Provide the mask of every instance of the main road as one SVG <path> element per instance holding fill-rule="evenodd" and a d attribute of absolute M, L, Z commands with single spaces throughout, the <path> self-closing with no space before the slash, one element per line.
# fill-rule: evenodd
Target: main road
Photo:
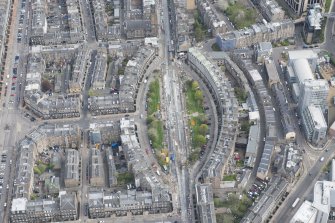
<path fill-rule="evenodd" d="M 2 94 L 0 112 L 0 154 L 7 154 L 6 166 L 4 170 L 2 170 L 4 180 L 0 194 L 1 195 L 0 210 L 0 217 L 4 222 L 8 222 L 8 212 L 11 205 L 12 184 L 14 179 L 13 176 L 14 169 L 11 164 L 15 163 L 17 146 L 16 143 L 17 139 L 22 138 L 34 125 L 27 119 L 22 116 L 20 109 L 20 101 L 22 97 L 21 85 L 23 85 L 24 77 L 21 77 L 20 73 L 25 71 L 25 63 L 28 52 L 28 48 L 27 41 L 29 33 L 27 28 L 30 20 L 28 10 L 24 11 L 20 11 L 21 4 L 20 0 L 13 1 L 11 23 L 10 23 L 7 47 L 7 57 L 5 58 L 4 77 L 5 75 Z M 23 14 L 25 17 L 24 23 L 19 26 L 19 13 Z M 19 44 L 17 41 L 18 31 L 19 27 L 22 30 L 20 35 L 22 36 Z M 14 57 L 17 55 L 21 56 L 18 62 L 16 59 L 14 63 Z M 16 74 L 14 74 L 13 68 L 17 69 Z"/>
<path fill-rule="evenodd" d="M 272 222 L 289 222 L 304 200 L 308 199 L 313 190 L 315 184 L 322 172 L 323 167 L 331 160 L 335 153 L 335 147 L 334 140 L 331 140 L 326 147 L 326 149 L 319 153 L 321 158 L 322 157 L 326 158 L 322 162 L 320 159 L 314 163 L 314 164 L 310 169 L 308 173 L 301 176 L 301 179 L 297 183 L 297 184 L 280 207 L 274 216 Z M 299 204 L 294 208 L 292 208 L 292 205 L 297 198 L 301 198 Z"/>
<path fill-rule="evenodd" d="M 326 26 L 325 29 L 325 42 L 320 47 L 330 52 L 335 56 L 335 18 L 333 17 L 329 17 L 327 20 Z M 335 12 L 335 5 L 333 0 L 331 6 L 331 7 L 329 12 L 331 13 Z"/>
<path fill-rule="evenodd" d="M 180 210 L 182 222 L 192 222 L 193 216 L 192 206 L 190 200 L 190 186 L 189 172 L 187 167 L 185 164 L 187 160 L 189 144 L 186 135 L 186 127 L 183 114 L 185 114 L 183 102 L 182 86 L 179 84 L 181 83 L 177 75 L 174 63 L 170 59 L 175 55 L 170 55 L 169 49 L 169 45 L 173 43 L 170 41 L 174 39 L 176 30 L 174 22 L 170 23 L 168 22 L 173 20 L 173 12 L 169 11 L 168 2 L 167 0 L 162 0 L 163 18 L 163 26 L 165 31 L 165 35 L 161 35 L 163 53 L 162 53 L 165 63 L 162 68 L 163 76 L 163 86 L 165 105 L 166 120 L 168 149 L 169 149 L 170 153 L 175 153 L 176 161 L 171 163 L 171 174 L 175 175 L 176 184 L 178 185 L 179 201 L 175 206 Z"/>

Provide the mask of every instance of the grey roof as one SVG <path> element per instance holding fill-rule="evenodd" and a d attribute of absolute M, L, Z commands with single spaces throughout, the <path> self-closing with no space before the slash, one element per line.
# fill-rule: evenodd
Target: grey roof
<path fill-rule="evenodd" d="M 91 178 L 100 178 L 104 179 L 104 165 L 101 153 L 99 149 L 93 148 L 91 150 Z"/>
<path fill-rule="evenodd" d="M 273 177 L 269 183 L 269 186 L 264 192 L 261 196 L 259 200 L 254 206 L 250 208 L 251 211 L 245 216 L 241 222 L 244 223 L 254 223 L 265 222 L 272 212 L 287 189 L 288 183 L 286 179 L 278 177 Z"/>
<path fill-rule="evenodd" d="M 92 131 L 90 132 L 91 144 L 101 144 L 102 140 L 101 139 L 101 135 L 100 131 Z"/>
<path fill-rule="evenodd" d="M 147 30 L 151 30 L 151 21 L 149 20 L 129 20 L 125 21 L 125 29 L 128 30 L 137 30 L 142 29 Z"/>
<path fill-rule="evenodd" d="M 257 125 L 252 125 L 250 128 L 249 133 L 248 142 L 246 150 L 246 154 L 252 155 L 250 154 L 256 155 L 257 153 L 258 146 L 259 142 L 259 126 Z"/>
<path fill-rule="evenodd" d="M 269 84 L 277 83 L 281 81 L 280 80 L 279 75 L 274 62 L 273 60 L 266 60 L 265 62 L 265 66 L 267 73 L 269 81 Z"/>
<path fill-rule="evenodd" d="M 284 92 L 284 88 L 281 83 L 277 83 L 272 86 L 272 92 L 273 90 L 275 97 L 276 95 L 276 100 L 278 104 L 282 118 L 281 119 L 282 124 L 285 133 L 294 132 L 294 128 L 293 123 L 289 115 L 289 110 L 286 96 Z"/>
<path fill-rule="evenodd" d="M 65 210 L 69 211 L 70 210 L 76 210 L 77 206 L 76 202 L 77 202 L 75 193 L 65 193 L 65 194 L 60 192 L 60 210 Z"/>
<path fill-rule="evenodd" d="M 68 149 L 66 150 L 66 154 L 65 173 L 65 179 L 71 179 L 78 180 L 78 182 L 80 178 L 79 171 L 79 164 L 80 160 L 79 153 L 77 150 L 73 149 Z"/>
<path fill-rule="evenodd" d="M 195 185 L 196 193 L 197 209 L 198 209 L 200 220 L 200 222 L 205 223 L 216 223 L 215 209 L 214 204 L 213 197 L 213 193 L 212 189 L 211 184 L 197 184 Z"/>

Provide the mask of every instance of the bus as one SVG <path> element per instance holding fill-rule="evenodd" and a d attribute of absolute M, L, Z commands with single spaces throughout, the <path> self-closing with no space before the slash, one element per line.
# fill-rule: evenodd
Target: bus
<path fill-rule="evenodd" d="M 297 198 L 292 205 L 292 209 L 293 207 L 294 209 L 300 200 L 300 198 Z"/>

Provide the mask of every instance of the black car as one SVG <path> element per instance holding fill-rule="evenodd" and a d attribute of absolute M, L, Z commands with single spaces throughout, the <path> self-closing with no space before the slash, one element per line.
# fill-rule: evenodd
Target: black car
<path fill-rule="evenodd" d="M 30 119 L 33 123 L 36 119 L 34 117 L 31 117 Z"/>

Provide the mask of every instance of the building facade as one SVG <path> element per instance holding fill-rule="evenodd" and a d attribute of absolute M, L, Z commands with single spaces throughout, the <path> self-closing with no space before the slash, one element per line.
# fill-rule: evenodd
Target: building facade
<path fill-rule="evenodd" d="M 301 113 L 302 112 L 310 105 L 312 105 L 320 107 L 324 113 L 327 111 L 328 105 L 327 100 L 329 88 L 329 85 L 327 81 L 323 79 L 320 79 L 316 80 L 305 80 L 300 88 L 300 94 L 298 106 Z"/>
<path fill-rule="evenodd" d="M 302 121 L 303 127 L 305 134 L 307 140 L 312 143 L 316 145 L 317 145 L 321 142 L 326 139 L 327 133 L 327 124 L 325 120 L 324 116 L 320 107 L 316 107 L 316 106 L 311 105 L 304 109 L 302 113 Z"/>
<path fill-rule="evenodd" d="M 251 27 L 247 29 L 229 32 L 225 34 L 220 34 L 216 36 L 216 42 L 220 48 L 220 49 L 224 51 L 228 51 L 237 48 L 241 48 L 248 47 L 260 42 L 272 42 L 277 41 L 282 39 L 286 39 L 294 36 L 295 26 L 292 20 L 283 20 L 280 22 L 269 23 L 263 24 L 255 24 L 251 26 Z"/>
<path fill-rule="evenodd" d="M 318 3 L 311 8 L 309 9 L 306 17 L 305 20 L 304 26 L 303 33 L 305 37 L 305 42 L 309 44 L 314 43 L 319 41 L 320 36 L 322 28 L 321 29 L 323 17 L 322 14 L 322 9 L 320 5 Z"/>
<path fill-rule="evenodd" d="M 65 172 L 64 181 L 65 187 L 77 187 L 80 183 L 80 168 L 79 164 L 80 160 L 79 153 L 77 150 L 73 149 L 67 149 L 66 151 L 66 155 Z"/>
<path fill-rule="evenodd" d="M 306 12 L 309 7 L 315 4 L 320 4 L 323 8 L 326 0 L 284 0 L 286 4 L 296 15 L 300 15 L 304 12 Z"/>

